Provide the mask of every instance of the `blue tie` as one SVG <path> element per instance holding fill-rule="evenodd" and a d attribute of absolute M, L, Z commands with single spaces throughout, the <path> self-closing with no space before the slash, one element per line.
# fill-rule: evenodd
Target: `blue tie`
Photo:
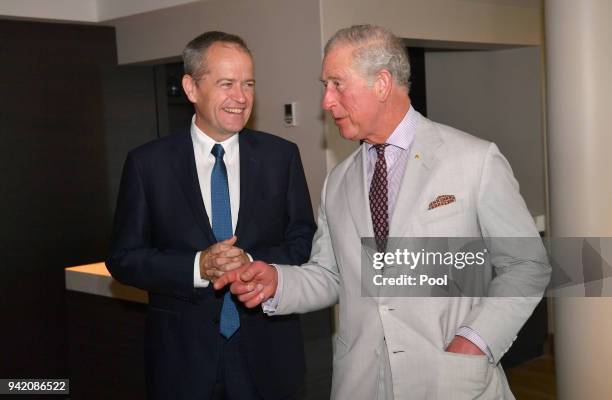
<path fill-rule="evenodd" d="M 211 175 L 211 195 L 212 217 L 212 230 L 217 241 L 221 241 L 232 237 L 232 225 L 230 201 L 228 183 L 227 172 L 223 157 L 225 152 L 221 144 L 215 144 L 211 151 L 216 160 Z M 235 304 L 229 291 L 225 294 L 221 312 L 220 321 L 220 332 L 224 337 L 229 339 L 238 329 L 240 325 L 239 315 Z"/>

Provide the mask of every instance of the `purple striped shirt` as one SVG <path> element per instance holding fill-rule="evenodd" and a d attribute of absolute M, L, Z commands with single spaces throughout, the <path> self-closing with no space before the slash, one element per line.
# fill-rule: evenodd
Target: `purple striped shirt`
<path fill-rule="evenodd" d="M 414 139 L 416 131 L 417 117 L 417 111 L 411 106 L 401 122 L 395 129 L 386 141 L 388 145 L 385 149 L 385 160 L 387 165 L 388 187 L 388 213 L 390 217 L 392 216 L 406 166 L 411 145 Z M 370 186 L 377 157 L 376 151 L 373 144 L 366 144 L 368 147 L 368 160 L 367 177 L 368 187 Z"/>

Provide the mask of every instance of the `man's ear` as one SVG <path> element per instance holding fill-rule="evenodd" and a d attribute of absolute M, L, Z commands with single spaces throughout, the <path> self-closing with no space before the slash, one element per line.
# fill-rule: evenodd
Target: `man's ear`
<path fill-rule="evenodd" d="M 385 69 L 381 69 L 377 74 L 376 79 L 374 85 L 375 92 L 380 102 L 385 102 L 390 94 L 394 83 L 393 78 L 389 71 Z"/>
<path fill-rule="evenodd" d="M 195 103 L 196 103 L 197 97 L 197 85 L 195 80 L 191 75 L 185 74 L 182 78 L 182 86 L 190 102 Z"/>

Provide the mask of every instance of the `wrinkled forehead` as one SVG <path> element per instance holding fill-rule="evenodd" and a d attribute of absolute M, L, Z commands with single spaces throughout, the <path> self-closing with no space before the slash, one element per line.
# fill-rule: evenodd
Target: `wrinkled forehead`
<path fill-rule="evenodd" d="M 337 44 L 332 47 L 324 58 L 322 64 L 321 79 L 326 80 L 332 77 L 338 77 L 338 75 L 345 75 L 353 71 L 353 56 L 354 46 L 348 45 Z"/>

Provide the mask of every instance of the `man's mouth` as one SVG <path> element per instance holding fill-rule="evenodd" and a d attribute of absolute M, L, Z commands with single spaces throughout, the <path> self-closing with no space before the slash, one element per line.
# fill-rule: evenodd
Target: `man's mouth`
<path fill-rule="evenodd" d="M 244 108 L 231 108 L 227 107 L 222 109 L 225 110 L 223 111 L 233 114 L 240 114 L 244 112 Z"/>

